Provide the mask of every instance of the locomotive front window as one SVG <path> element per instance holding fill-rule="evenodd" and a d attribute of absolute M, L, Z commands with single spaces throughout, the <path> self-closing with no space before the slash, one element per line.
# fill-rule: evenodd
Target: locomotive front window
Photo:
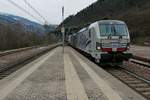
<path fill-rule="evenodd" d="M 127 32 L 126 26 L 125 25 L 117 24 L 115 25 L 113 25 L 113 30 L 115 37 L 116 35 L 119 36 L 117 35 L 121 36 L 119 35 L 124 36 L 128 35 Z"/>
<path fill-rule="evenodd" d="M 102 24 L 101 26 L 100 24 L 100 32 L 102 36 L 107 36 L 112 34 L 112 32 L 111 25 L 107 24 L 109 25 Z"/>
<path fill-rule="evenodd" d="M 100 35 L 103 36 L 127 36 L 128 34 L 127 35 L 127 30 L 126 25 L 122 24 L 101 24 L 99 25 L 100 31 Z"/>

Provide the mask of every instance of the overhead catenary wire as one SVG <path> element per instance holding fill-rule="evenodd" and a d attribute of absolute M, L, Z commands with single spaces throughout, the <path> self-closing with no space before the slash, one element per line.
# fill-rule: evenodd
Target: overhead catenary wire
<path fill-rule="evenodd" d="M 45 24 L 48 22 L 44 16 L 34 7 L 26 0 L 23 1 L 36 13 L 44 20 Z"/>
<path fill-rule="evenodd" d="M 11 0 L 6 0 L 15 6 L 19 9 L 23 11 L 24 12 L 29 15 L 36 20 L 41 23 L 43 23 L 43 22 L 30 13 L 25 9 L 23 8 L 19 5 L 13 1 Z"/>

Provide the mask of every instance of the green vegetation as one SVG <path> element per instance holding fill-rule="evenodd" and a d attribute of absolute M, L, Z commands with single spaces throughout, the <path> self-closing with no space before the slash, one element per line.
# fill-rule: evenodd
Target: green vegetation
<path fill-rule="evenodd" d="M 94 3 L 88 7 L 79 12 L 75 15 L 72 15 L 67 18 L 63 23 L 64 23 L 65 27 L 80 27 L 85 26 L 85 25 L 96 21 L 99 20 L 106 19 L 104 18 L 113 19 L 122 20 L 126 22 L 129 28 L 131 34 L 132 42 L 132 43 L 137 44 L 144 45 L 145 43 L 143 42 L 147 42 L 146 45 L 150 45 L 150 40 L 145 38 L 146 37 L 150 37 L 150 1 L 148 0 L 98 0 L 98 1 Z M 137 40 L 139 41 L 136 41 Z"/>

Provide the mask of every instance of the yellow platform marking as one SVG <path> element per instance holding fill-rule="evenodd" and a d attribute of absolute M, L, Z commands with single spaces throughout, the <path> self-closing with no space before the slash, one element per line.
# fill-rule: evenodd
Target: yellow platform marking
<path fill-rule="evenodd" d="M 123 100 L 109 85 L 108 83 L 104 81 L 101 77 L 96 74 L 95 71 L 94 72 L 92 68 L 90 68 L 90 66 L 86 63 L 72 51 L 72 53 L 81 65 L 86 71 L 98 86 L 100 89 L 109 100 Z"/>
<path fill-rule="evenodd" d="M 68 54 L 64 54 L 64 64 L 65 76 L 66 88 L 67 96 L 67 100 L 88 100 L 87 94 L 86 94 L 83 86 L 80 80 L 74 67 L 72 63 Z"/>

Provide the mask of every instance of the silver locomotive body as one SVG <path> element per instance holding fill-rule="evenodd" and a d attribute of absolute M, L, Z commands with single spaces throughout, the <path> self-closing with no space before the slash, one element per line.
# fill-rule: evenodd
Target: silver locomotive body
<path fill-rule="evenodd" d="M 98 21 L 92 24 L 87 28 L 85 28 L 81 30 L 77 33 L 72 35 L 70 39 L 71 43 L 70 44 L 74 47 L 88 54 L 98 62 L 122 62 L 123 60 L 127 60 L 133 55 L 129 53 L 128 52 L 130 45 L 130 37 L 128 29 L 126 25 L 123 21 L 111 20 L 101 20 L 103 21 Z"/>

